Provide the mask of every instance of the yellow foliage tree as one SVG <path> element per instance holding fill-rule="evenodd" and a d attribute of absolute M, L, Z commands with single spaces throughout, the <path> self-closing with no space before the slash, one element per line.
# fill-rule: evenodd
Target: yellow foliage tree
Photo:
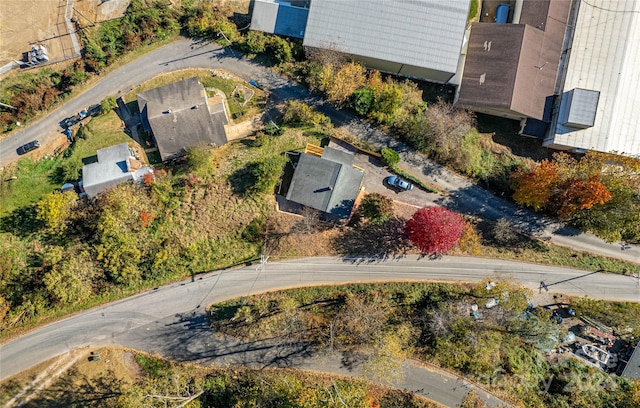
<path fill-rule="evenodd" d="M 64 259 L 55 265 L 52 270 L 44 276 L 44 282 L 48 292 L 54 301 L 65 304 L 72 303 L 88 298 L 93 292 L 93 279 L 96 274 L 94 266 L 88 254 L 84 253 L 76 254 L 69 251 Z"/>
<path fill-rule="evenodd" d="M 360 64 L 356 62 L 349 62 L 336 70 L 332 80 L 328 85 L 325 91 L 329 101 L 338 106 L 344 106 L 349 100 L 356 90 L 365 84 L 366 78 L 366 69 Z"/>
<path fill-rule="evenodd" d="M 554 162 L 543 160 L 541 163 L 528 170 L 518 170 L 512 177 L 514 192 L 513 198 L 518 204 L 529 206 L 537 211 L 545 207 L 554 193 L 555 189 L 559 182 L 558 175 L 558 170 Z"/>
<path fill-rule="evenodd" d="M 481 253 L 481 238 L 479 234 L 471 223 L 467 222 L 466 221 L 462 236 L 458 242 L 458 246 L 460 250 L 464 253 L 468 254 L 477 255 Z"/>
<path fill-rule="evenodd" d="M 76 202 L 77 197 L 76 192 L 56 192 L 48 194 L 39 201 L 36 206 L 36 213 L 37 219 L 41 220 L 45 225 L 49 233 L 54 234 L 62 234 L 66 229 L 68 221 L 71 215 Z"/>

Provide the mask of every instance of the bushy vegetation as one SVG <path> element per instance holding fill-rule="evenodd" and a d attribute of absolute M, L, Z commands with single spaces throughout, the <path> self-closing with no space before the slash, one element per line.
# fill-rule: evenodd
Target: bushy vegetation
<path fill-rule="evenodd" d="M 386 166 L 393 167 L 397 165 L 400 161 L 400 157 L 398 153 L 392 149 L 388 148 L 385 148 L 381 149 L 381 159 L 382 163 Z"/>
<path fill-rule="evenodd" d="M 319 112 L 314 108 L 302 102 L 295 100 L 289 100 L 284 110 L 283 121 L 285 124 L 295 126 L 305 126 L 326 125 L 330 123 L 330 119 L 325 115 Z"/>
<path fill-rule="evenodd" d="M 556 214 L 570 223 L 612 242 L 621 240 L 640 241 L 640 160 L 616 155 L 590 152 L 578 160 L 564 153 L 555 153 L 553 161 L 545 160 L 528 168 L 523 168 L 513 174 L 512 179 L 514 193 L 513 198 L 519 204 L 529 206 L 536 210 L 543 210 Z"/>
<path fill-rule="evenodd" d="M 67 97 L 75 87 L 85 81 L 86 75 L 81 63 L 77 63 L 61 71 L 54 71 L 50 68 L 45 68 L 41 70 L 3 79 L 0 83 L 1 94 L 0 101 L 18 108 L 14 111 L 0 111 L 0 126 L 2 132 L 10 131 L 16 128 L 18 124 L 22 125 L 38 113 L 49 109 L 56 103 Z"/>
<path fill-rule="evenodd" d="M 640 382 L 611 376 L 569 357 L 547 358 L 541 350 L 554 345 L 554 339 L 564 335 L 562 328 L 549 319 L 550 313 L 544 310 L 523 313 L 531 295 L 529 291 L 510 281 L 498 281 L 488 290 L 487 281 L 478 285 L 460 286 L 450 284 L 408 283 L 363 284 L 300 288 L 241 298 L 214 305 L 210 310 L 214 328 L 227 334 L 251 339 L 280 338 L 313 344 L 317 347 L 338 347 L 344 350 L 356 349 L 365 355 L 365 365 L 378 374 L 378 378 L 389 379 L 397 373 L 397 365 L 390 363 L 409 357 L 428 360 L 472 378 L 520 406 L 535 407 L 591 407 L 595 406 L 634 407 L 639 403 Z M 483 309 L 483 318 L 477 321 L 469 313 L 472 304 L 485 304 L 491 298 L 499 299 L 501 304 L 491 309 Z M 619 312 L 614 318 L 623 326 L 629 322 L 629 317 Z M 387 337 L 387 333 L 393 333 L 394 340 Z M 381 354 L 387 356 L 387 360 L 381 360 Z"/>
<path fill-rule="evenodd" d="M 390 219 L 394 215 L 393 208 L 393 199 L 378 193 L 369 193 L 361 201 L 354 212 L 351 221 L 354 224 L 366 223 L 377 224 L 383 223 Z"/>
<path fill-rule="evenodd" d="M 272 369 L 255 370 L 247 369 L 215 369 L 182 365 L 137 353 L 136 360 L 143 370 L 142 376 L 118 397 L 117 407 L 132 407 L 137 406 L 164 407 L 167 401 L 191 402 L 186 406 L 245 407 L 251 406 L 268 407 L 338 408 L 346 406 L 355 408 L 386 407 L 436 407 L 434 403 L 405 391 L 391 389 L 352 378 L 335 378 L 325 375 L 306 373 L 294 370 Z"/>
<path fill-rule="evenodd" d="M 8 307 L 1 322 L 3 329 L 31 321 L 54 308 L 59 311 L 67 310 L 151 285 L 252 259 L 258 255 L 263 244 L 260 229 L 273 207 L 273 190 L 285 161 L 281 153 L 304 145 L 304 137 L 296 133 L 264 138 L 262 144 L 247 147 L 239 143 L 231 143 L 216 149 L 190 149 L 187 162 L 169 172 L 162 170 L 142 185 L 124 184 L 101 195 L 94 201 L 80 201 L 74 193 L 50 193 L 55 188 L 49 185 L 49 191 L 5 211 L 1 221 L 0 246 L 0 311 Z M 102 135 L 89 132 L 75 149 L 87 153 L 84 144 L 91 144 Z M 100 127 L 101 121 L 108 120 L 111 114 L 98 117 L 85 127 L 89 131 Z M 72 155 L 42 162 L 60 166 L 74 157 Z"/>
<path fill-rule="evenodd" d="M 172 7 L 169 2 L 142 0 L 132 0 L 124 17 L 100 24 L 95 32 L 91 32 L 84 38 L 85 44 L 85 51 L 83 58 L 85 69 L 89 72 L 100 72 L 105 66 L 110 65 L 113 61 L 124 53 L 132 50 L 142 45 L 167 38 L 178 33 L 180 29 L 179 18 L 179 11 Z"/>

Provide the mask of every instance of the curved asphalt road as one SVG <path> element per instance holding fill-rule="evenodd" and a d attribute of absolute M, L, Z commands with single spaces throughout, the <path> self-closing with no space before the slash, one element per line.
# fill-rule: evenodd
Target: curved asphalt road
<path fill-rule="evenodd" d="M 541 280 L 554 292 L 608 299 L 638 301 L 640 288 L 633 278 L 617 275 L 593 273 L 570 269 L 482 258 L 448 257 L 438 260 L 417 259 L 408 257 L 382 261 L 369 259 L 314 258 L 285 262 L 268 263 L 263 270 L 248 267 L 234 270 L 213 272 L 196 278 L 159 288 L 101 307 L 80 313 L 37 329 L 21 337 L 2 345 L 0 349 L 0 380 L 40 362 L 75 348 L 115 344 L 155 353 L 181 361 L 192 361 L 207 364 L 288 367 L 356 375 L 362 373 L 358 360 L 348 355 L 317 354 L 278 339 L 262 342 L 240 342 L 217 336 L 209 330 L 204 311 L 209 304 L 236 297 L 275 289 L 323 284 L 396 280 L 478 281 L 487 276 L 516 279 L 538 291 Z M 472 386 L 450 375 L 423 369 L 408 362 L 405 366 L 405 378 L 398 386 L 421 394 L 449 406 L 456 406 Z M 479 389 L 480 394 L 494 405 L 498 400 Z"/>
<path fill-rule="evenodd" d="M 129 91 L 139 84 L 159 74 L 185 68 L 196 68 L 223 69 L 247 80 L 254 79 L 268 87 L 273 100 L 299 99 L 314 105 L 331 118 L 335 125 L 379 147 L 391 147 L 400 152 L 410 172 L 442 190 L 446 195 L 435 200 L 436 203 L 464 213 L 475 214 L 491 219 L 506 218 L 524 232 L 547 239 L 557 244 L 580 250 L 640 263 L 640 248 L 636 246 L 623 251 L 619 244 L 609 244 L 590 234 L 582 233 L 498 198 L 463 178 L 435 164 L 405 145 L 357 118 L 348 112 L 337 110 L 311 94 L 304 88 L 275 74 L 269 69 L 244 58 L 232 50 L 223 48 L 214 43 L 200 43 L 185 39 L 177 41 L 147 54 L 107 75 L 83 94 L 69 101 L 46 117 L 5 139 L 0 142 L 0 167 L 17 159 L 16 148 L 30 140 L 39 139 L 43 144 L 52 141 L 62 130 L 57 123 L 109 95 L 119 96 Z"/>

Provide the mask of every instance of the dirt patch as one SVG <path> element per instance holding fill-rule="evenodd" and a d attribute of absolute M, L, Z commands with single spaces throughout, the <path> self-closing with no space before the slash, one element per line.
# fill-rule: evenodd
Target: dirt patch
<path fill-rule="evenodd" d="M 14 60 L 22 60 L 24 52 L 28 52 L 34 44 L 43 44 L 47 49 L 47 54 L 51 62 L 77 57 L 75 52 L 65 19 L 67 4 L 66 0 L 2 0 L 0 16 L 0 67 Z"/>
<path fill-rule="evenodd" d="M 393 205 L 394 215 L 397 217 L 407 219 L 411 218 L 416 211 L 422 207 L 397 201 L 394 201 Z"/>
<path fill-rule="evenodd" d="M 0 393 L 3 397 L 0 401 L 7 408 L 16 406 L 33 407 L 47 406 L 52 407 L 63 407 L 70 406 L 79 401 L 93 401 L 93 404 L 83 406 L 111 406 L 123 390 L 137 379 L 141 371 L 132 352 L 121 348 L 101 348 L 93 349 L 85 348 L 67 353 L 50 360 L 31 369 L 3 381 L 0 385 Z"/>
<path fill-rule="evenodd" d="M 130 0 L 74 0 L 74 15 L 83 26 L 91 25 L 100 22 L 122 17 L 130 4 Z"/>
<path fill-rule="evenodd" d="M 51 63 L 63 61 L 78 57 L 65 16 L 67 12 L 70 19 L 76 20 L 79 26 L 88 27 L 100 22 L 122 17 L 130 3 L 130 0 L 75 0 L 67 4 L 67 0 L 2 0 L 0 7 L 0 67 L 13 61 L 21 61 L 24 53 L 29 51 L 34 44 L 41 44 L 45 46 Z M 71 23 L 72 30 L 76 30 L 75 24 Z"/>
<path fill-rule="evenodd" d="M 332 228 L 328 224 L 323 228 L 319 225 L 317 231 L 312 233 L 303 233 L 297 232 L 305 222 L 305 217 L 281 212 L 276 212 L 269 217 L 267 228 L 268 251 L 271 256 L 284 257 L 298 257 L 321 256 L 333 255 L 337 254 L 335 248 L 334 243 L 337 237 L 341 232 L 339 228 Z"/>

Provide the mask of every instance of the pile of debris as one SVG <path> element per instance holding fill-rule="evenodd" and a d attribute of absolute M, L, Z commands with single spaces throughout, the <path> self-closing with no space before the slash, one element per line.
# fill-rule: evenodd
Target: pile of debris
<path fill-rule="evenodd" d="M 34 66 L 49 61 L 49 57 L 47 55 L 47 50 L 45 46 L 41 44 L 36 44 L 38 45 L 33 45 L 31 51 L 27 53 L 27 65 Z"/>

